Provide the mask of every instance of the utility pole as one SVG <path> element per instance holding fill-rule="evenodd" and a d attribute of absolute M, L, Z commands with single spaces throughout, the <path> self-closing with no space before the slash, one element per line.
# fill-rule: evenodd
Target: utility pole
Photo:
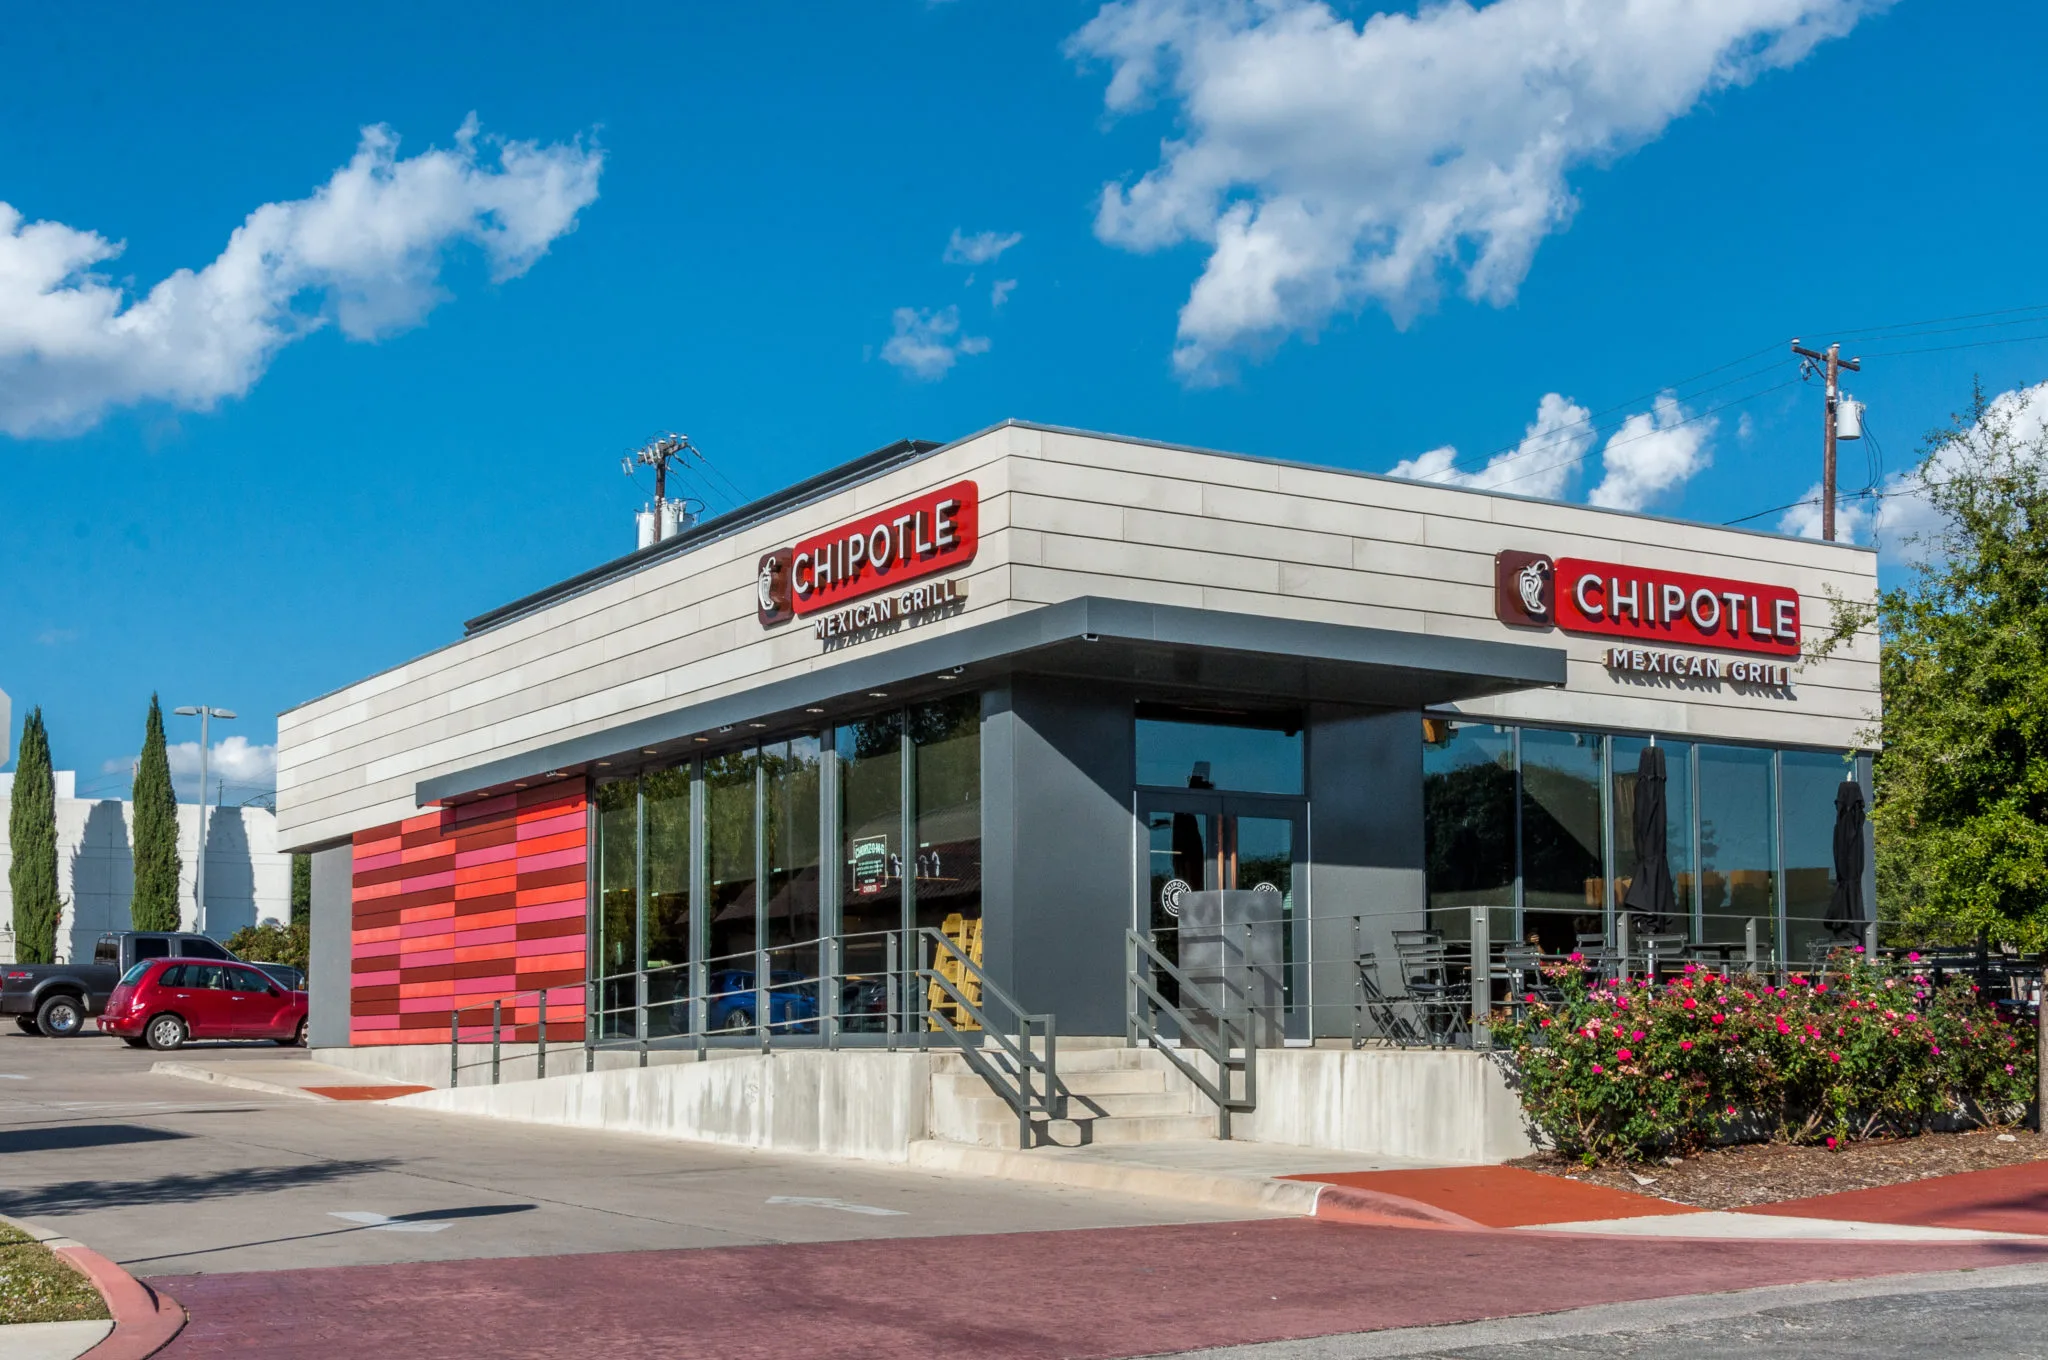
<path fill-rule="evenodd" d="M 661 517 L 667 504 L 666 491 L 666 477 L 671 463 L 682 461 L 687 453 L 696 452 L 687 436 L 670 433 L 652 440 L 623 462 L 623 469 L 628 476 L 632 475 L 635 464 L 653 468 L 655 479 L 654 511 L 655 515 L 655 538 L 658 542 L 663 536 L 661 529 Z"/>
<path fill-rule="evenodd" d="M 1825 371 L 1824 433 L 1822 491 L 1822 539 L 1834 541 L 1838 476 L 1837 469 L 1838 408 L 1840 397 L 1839 374 L 1842 369 L 1860 372 L 1860 358 L 1840 359 L 1840 344 L 1830 344 L 1825 353 L 1802 347 L 1796 336 L 1791 343 L 1792 351 L 1803 359 L 1802 374 L 1809 375 L 1818 369 Z"/>

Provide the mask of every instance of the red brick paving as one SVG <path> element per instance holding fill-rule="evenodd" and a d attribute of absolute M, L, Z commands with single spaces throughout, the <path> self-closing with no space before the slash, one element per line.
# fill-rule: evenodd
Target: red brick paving
<path fill-rule="evenodd" d="M 307 1092 L 333 1100 L 381 1101 L 433 1089 L 423 1085 L 344 1085 L 340 1086 L 310 1086 L 304 1088 Z"/>
<path fill-rule="evenodd" d="M 1753 1207 L 1751 1213 L 1960 1228 L 2048 1235 L 2048 1162 L 2037 1161 L 1892 1185 Z"/>
<path fill-rule="evenodd" d="M 1288 1219 L 1246 1223 L 508 1259 L 162 1278 L 154 1281 L 187 1306 L 192 1320 L 161 1360 L 254 1356 L 327 1360 L 659 1356 L 690 1360 L 853 1360 L 943 1356 L 961 1360 L 1086 1360 L 1545 1311 L 1608 1302 L 1783 1283 L 2048 1260 L 2048 1247 L 2001 1242 L 1952 1246 L 1590 1240 L 1573 1244 L 1509 1233 L 1458 1233 L 1346 1226 Z"/>
<path fill-rule="evenodd" d="M 1697 1212 L 1694 1207 L 1502 1165 L 1424 1169 L 1316 1174 L 1284 1177 L 1363 1189 L 1413 1200 L 1448 1211 L 1488 1227 L 1505 1228 L 1530 1225 Z"/>

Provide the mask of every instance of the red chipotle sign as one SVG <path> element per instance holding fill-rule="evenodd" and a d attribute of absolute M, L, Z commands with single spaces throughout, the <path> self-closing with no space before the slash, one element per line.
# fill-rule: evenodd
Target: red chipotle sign
<path fill-rule="evenodd" d="M 1513 551 L 1496 556 L 1496 614 L 1502 621 L 1516 626 L 1557 627 L 1568 632 L 1620 637 L 1647 643 L 1692 646 L 1791 656 L 1800 653 L 1799 596 L 1790 588 L 1655 569 Z"/>
<path fill-rule="evenodd" d="M 758 614 L 763 627 L 785 622 L 964 565 L 974 557 L 978 540 L 978 488 L 972 480 L 963 480 L 873 513 L 763 556 L 758 577 Z"/>

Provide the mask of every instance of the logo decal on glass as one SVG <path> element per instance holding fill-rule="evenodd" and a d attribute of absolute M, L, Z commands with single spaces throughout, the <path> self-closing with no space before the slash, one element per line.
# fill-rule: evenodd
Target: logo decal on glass
<path fill-rule="evenodd" d="M 1161 890 L 1161 905 L 1169 916 L 1179 917 L 1181 896 L 1190 890 L 1190 886 L 1186 881 L 1179 878 L 1172 878 L 1165 882 Z"/>

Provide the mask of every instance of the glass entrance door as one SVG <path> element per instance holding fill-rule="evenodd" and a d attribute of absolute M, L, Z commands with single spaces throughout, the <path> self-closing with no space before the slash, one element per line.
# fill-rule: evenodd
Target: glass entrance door
<path fill-rule="evenodd" d="M 1306 809 L 1302 799 L 1250 795 L 1176 791 L 1140 793 L 1138 811 L 1143 840 L 1139 882 L 1145 894 L 1137 922 L 1167 959 L 1178 961 L 1178 897 L 1181 892 L 1236 889 L 1257 892 L 1262 900 L 1255 919 L 1280 925 L 1287 1038 L 1309 1038 L 1308 953 L 1307 913 L 1296 886 L 1305 883 Z M 1170 978 L 1162 981 L 1159 989 L 1172 1000 L 1177 994 Z"/>

